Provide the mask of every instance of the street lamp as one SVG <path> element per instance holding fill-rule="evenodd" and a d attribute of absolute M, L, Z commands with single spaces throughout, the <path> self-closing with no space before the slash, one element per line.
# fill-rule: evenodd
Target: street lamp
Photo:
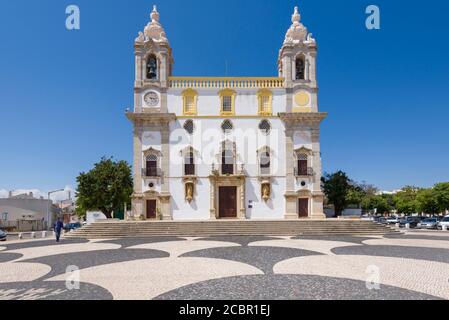
<path fill-rule="evenodd" d="M 50 230 L 51 228 L 50 213 L 49 215 L 50 209 L 50 196 L 51 194 L 61 192 L 66 190 L 64 189 L 58 189 L 60 190 L 56 190 L 48 192 L 47 212 L 47 229 Z"/>

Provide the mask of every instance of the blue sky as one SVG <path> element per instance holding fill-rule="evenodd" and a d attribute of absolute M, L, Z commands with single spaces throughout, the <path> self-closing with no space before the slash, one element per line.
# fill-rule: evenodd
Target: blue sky
<path fill-rule="evenodd" d="M 449 180 L 449 47 L 448 2 L 439 0 L 417 1 L 367 1 L 349 0 L 343 1 L 239 0 L 215 1 L 137 0 L 133 1 L 78 0 L 0 1 L 0 7 L 0 125 L 0 189 L 36 188 L 46 190 L 74 185 L 78 172 L 88 170 L 102 155 L 132 161 L 132 127 L 124 115 L 124 109 L 133 104 L 133 40 L 148 21 L 152 5 L 157 3 L 162 22 L 173 49 L 175 61 L 174 75 L 222 76 L 226 75 L 233 76 L 276 76 L 277 55 L 290 21 L 294 5 L 299 5 L 303 22 L 317 39 L 319 47 L 318 64 L 319 108 L 330 113 L 322 128 L 323 167 L 325 171 L 345 170 L 354 180 L 371 182 L 382 189 L 395 189 L 407 184 L 430 186 L 437 182 Z M 79 5 L 81 12 L 81 31 L 68 31 L 65 27 L 65 8 L 70 4 Z M 381 31 L 368 31 L 365 27 L 365 8 L 372 3 L 381 8 Z"/>

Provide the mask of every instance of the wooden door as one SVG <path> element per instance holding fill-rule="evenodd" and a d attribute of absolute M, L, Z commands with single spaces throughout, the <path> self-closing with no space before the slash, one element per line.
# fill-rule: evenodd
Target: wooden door
<path fill-rule="evenodd" d="M 219 218 L 237 218 L 237 187 L 219 187 Z"/>
<path fill-rule="evenodd" d="M 301 198 L 300 197 L 298 206 L 299 210 L 299 218 L 307 218 L 309 215 L 309 199 L 305 198 Z"/>
<path fill-rule="evenodd" d="M 147 200 L 146 203 L 146 218 L 149 219 L 156 219 L 157 217 L 156 211 L 157 205 L 157 204 L 156 200 Z"/>

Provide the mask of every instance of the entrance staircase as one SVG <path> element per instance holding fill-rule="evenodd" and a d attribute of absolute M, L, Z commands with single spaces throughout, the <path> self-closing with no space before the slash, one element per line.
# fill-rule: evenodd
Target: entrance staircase
<path fill-rule="evenodd" d="M 330 219 L 328 220 L 278 220 L 272 221 L 262 220 L 243 220 L 191 221 L 119 221 L 115 220 L 100 222 L 96 222 L 79 229 L 71 232 L 65 235 L 66 238 L 101 239 L 129 238 L 133 237 L 136 238 L 160 236 L 173 236 L 194 237 L 217 236 L 302 236 L 359 235 L 382 235 L 399 232 L 390 227 L 369 221 L 360 220 Z"/>

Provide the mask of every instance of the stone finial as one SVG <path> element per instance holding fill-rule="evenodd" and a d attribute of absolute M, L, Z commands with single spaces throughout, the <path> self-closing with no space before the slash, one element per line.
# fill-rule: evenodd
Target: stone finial
<path fill-rule="evenodd" d="M 293 15 L 292 16 L 292 23 L 295 24 L 299 24 L 301 16 L 299 12 L 299 10 L 297 6 L 295 6 Z"/>
<path fill-rule="evenodd" d="M 307 28 L 300 22 L 301 20 L 301 15 L 300 15 L 298 7 L 294 7 L 294 12 L 292 16 L 292 24 L 288 30 L 285 39 L 284 44 L 299 44 L 304 42 L 308 33 Z"/>
<path fill-rule="evenodd" d="M 160 15 L 158 11 L 157 12 L 157 7 L 155 4 L 153 7 L 153 11 L 151 13 L 151 17 L 152 21 L 159 22 L 160 18 Z"/>
<path fill-rule="evenodd" d="M 150 39 L 155 42 L 160 43 L 164 43 L 168 44 L 168 40 L 166 36 L 165 32 L 160 22 L 160 15 L 158 11 L 156 6 L 153 6 L 153 10 L 151 13 L 151 22 L 145 27 L 144 32 L 145 40 L 149 40 Z"/>

